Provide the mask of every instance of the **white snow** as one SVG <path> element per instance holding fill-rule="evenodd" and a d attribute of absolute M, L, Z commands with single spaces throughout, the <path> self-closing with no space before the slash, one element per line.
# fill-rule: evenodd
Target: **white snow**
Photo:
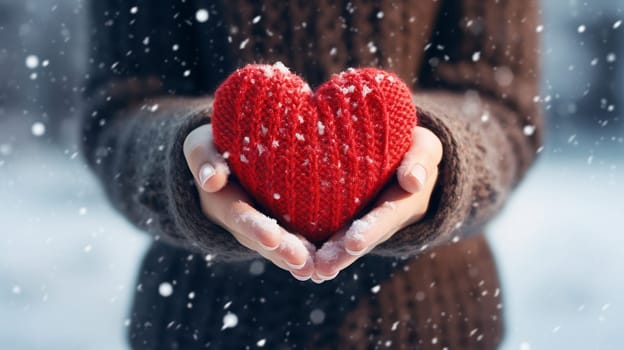
<path fill-rule="evenodd" d="M 200 9 L 196 12 L 195 17 L 198 23 L 204 23 L 208 21 L 209 19 L 209 12 L 205 9 Z"/>
<path fill-rule="evenodd" d="M 280 250 L 283 251 L 287 251 L 291 253 L 293 253 L 300 249 L 297 248 L 297 247 L 306 249 L 302 242 L 298 237 L 293 234 L 286 234 L 282 236 L 282 240 L 280 243 Z"/>
<path fill-rule="evenodd" d="M 370 93 L 373 91 L 373 90 L 366 85 L 364 85 L 362 91 L 362 96 L 365 97 Z"/>
<path fill-rule="evenodd" d="M 346 234 L 347 239 L 357 241 L 361 241 L 365 239 L 364 233 L 370 228 L 372 223 L 375 221 L 375 217 L 370 214 L 363 218 L 354 221 L 347 231 Z"/>
<path fill-rule="evenodd" d="M 36 122 L 32 124 L 31 128 L 31 132 L 33 136 L 39 137 L 44 135 L 46 131 L 46 128 L 44 124 L 40 122 Z"/>
<path fill-rule="evenodd" d="M 250 224 L 254 227 L 257 227 L 263 230 L 270 232 L 279 232 L 280 228 L 276 220 L 268 217 L 258 212 L 252 211 L 245 211 L 238 216 L 235 220 L 240 223 Z"/>
<path fill-rule="evenodd" d="M 159 294 L 163 297 L 168 297 L 172 295 L 173 293 L 173 287 L 171 283 L 167 282 L 163 282 L 159 285 L 158 290 Z"/>
<path fill-rule="evenodd" d="M 26 57 L 25 62 L 26 67 L 30 69 L 36 69 L 39 65 L 39 57 L 35 55 L 30 55 Z"/>
<path fill-rule="evenodd" d="M 313 324 L 320 324 L 324 322 L 326 316 L 324 311 L 320 309 L 316 308 L 317 309 L 312 310 L 310 314 L 310 320 L 311 320 Z"/>
<path fill-rule="evenodd" d="M 584 25 L 579 25 L 577 29 L 577 32 L 580 33 L 584 33 L 586 30 L 586 26 Z"/>
<path fill-rule="evenodd" d="M 374 42 L 370 41 L 367 45 L 368 48 L 370 53 L 374 53 L 373 54 L 377 52 L 377 47 Z"/>
<path fill-rule="evenodd" d="M 320 121 L 317 122 L 318 134 L 322 136 L 325 134 L 325 125 Z"/>
<path fill-rule="evenodd" d="M 249 38 L 244 39 L 241 43 L 240 42 L 239 49 L 241 49 L 241 50 L 245 48 L 249 41 Z"/>
<path fill-rule="evenodd" d="M 291 72 L 290 71 L 281 61 L 277 61 L 277 62 L 273 64 L 273 68 L 279 72 L 283 74 L 287 74 Z"/>
<path fill-rule="evenodd" d="M 475 62 L 479 61 L 481 56 L 481 52 L 479 51 L 472 53 L 472 61 Z"/>
<path fill-rule="evenodd" d="M 236 314 L 229 312 L 223 317 L 223 324 L 221 330 L 224 330 L 230 328 L 235 328 L 238 324 L 238 318 Z"/>
<path fill-rule="evenodd" d="M 341 253 L 345 251 L 344 238 L 336 240 L 330 241 L 325 242 L 322 246 L 317 252 L 317 256 L 324 260 L 331 261 L 336 260 Z"/>
<path fill-rule="evenodd" d="M 614 23 L 612 27 L 614 29 L 616 29 L 620 27 L 622 23 L 622 20 L 618 20 L 615 22 Z"/>
<path fill-rule="evenodd" d="M 533 135 L 536 129 L 537 128 L 533 125 L 526 125 L 523 127 L 523 131 L 524 135 L 529 136 Z"/>
<path fill-rule="evenodd" d="M 249 271 L 251 275 L 257 276 L 263 274 L 265 270 L 265 265 L 264 261 L 258 260 L 254 260 L 250 265 Z"/>

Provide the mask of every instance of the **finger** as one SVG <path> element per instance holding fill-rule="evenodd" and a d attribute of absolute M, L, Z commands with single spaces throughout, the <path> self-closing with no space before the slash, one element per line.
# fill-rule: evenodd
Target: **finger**
<path fill-rule="evenodd" d="M 396 184 L 391 186 L 381 195 L 375 208 L 361 219 L 355 221 L 347 231 L 345 235 L 345 250 L 350 254 L 356 256 L 363 255 L 388 239 L 395 233 L 401 229 L 419 220 L 424 216 L 429 205 L 430 197 L 437 178 L 437 168 L 434 168 L 433 172 L 422 191 L 415 194 L 411 194 L 406 192 Z"/>
<path fill-rule="evenodd" d="M 291 233 L 284 231 L 282 235 L 282 239 L 280 244 L 275 253 L 282 258 L 291 270 L 301 270 L 309 263 L 307 258 L 311 255 L 303 243 L 298 237 Z"/>
<path fill-rule="evenodd" d="M 243 234 L 237 233 L 232 233 L 240 243 L 248 248 L 257 252 L 262 256 L 280 268 L 291 273 L 297 280 L 304 281 L 309 280 L 314 271 L 314 264 L 312 254 L 308 253 L 306 259 L 306 263 L 300 268 L 294 268 L 287 263 L 280 254 L 274 250 L 270 251 L 262 248 L 259 244 Z"/>
<path fill-rule="evenodd" d="M 395 192 L 390 194 L 387 193 L 383 195 L 389 197 L 387 201 L 376 207 L 370 212 L 360 219 L 354 221 L 345 233 L 345 251 L 351 255 L 356 256 L 361 256 L 378 244 L 381 239 L 389 232 L 396 232 L 401 225 L 409 218 L 409 214 L 413 209 L 412 201 L 409 195 L 404 195 L 405 192 L 397 186 L 392 186 L 386 191 Z"/>
<path fill-rule="evenodd" d="M 397 174 L 398 182 L 404 190 L 411 193 L 415 193 L 423 190 L 427 183 L 429 177 L 433 174 L 441 160 L 442 156 L 442 144 L 438 137 L 429 130 L 425 128 L 416 126 L 412 132 L 412 142 L 411 146 L 397 170 Z"/>
<path fill-rule="evenodd" d="M 296 235 L 301 241 L 306 249 L 308 253 L 305 266 L 300 269 L 296 269 L 291 271 L 294 277 L 302 281 L 308 280 L 313 274 L 315 270 L 315 264 L 313 258 L 316 252 L 316 247 L 304 237 L 300 235 Z"/>
<path fill-rule="evenodd" d="M 312 278 L 314 282 L 321 282 L 335 278 L 341 270 L 353 263 L 359 257 L 348 254 L 345 250 L 345 231 L 341 231 L 332 236 L 328 241 L 326 241 L 316 253 L 315 258 L 315 272 Z"/>
<path fill-rule="evenodd" d="M 229 232 L 242 234 L 261 245 L 267 250 L 276 250 L 281 241 L 281 228 L 276 221 L 269 218 L 258 212 L 249 203 L 249 199 L 240 187 L 231 181 L 221 191 L 213 193 L 200 192 L 201 200 L 200 202 L 204 213 L 213 221 L 227 229 Z"/>
<path fill-rule="evenodd" d="M 232 230 L 243 234 L 249 234 L 259 242 L 264 250 L 269 251 L 275 251 L 275 254 L 285 261 L 291 270 L 297 270 L 301 269 L 306 265 L 308 256 L 310 255 L 308 250 L 300 238 L 287 231 L 277 224 L 277 221 L 266 216 L 259 212 L 244 201 L 237 201 L 232 206 L 229 222 L 232 227 Z"/>
<path fill-rule="evenodd" d="M 313 274 L 315 270 L 315 266 L 313 261 L 313 257 L 310 253 L 307 258 L 306 263 L 303 268 L 296 270 L 292 270 L 290 271 L 293 276 L 297 279 L 301 281 L 305 281 L 310 279 Z"/>
<path fill-rule="evenodd" d="M 258 243 L 261 248 L 266 251 L 274 251 L 280 249 L 284 234 L 283 229 L 277 224 L 276 220 L 268 217 L 259 212 L 244 200 L 236 200 L 231 204 L 229 213 L 227 213 L 226 225 L 230 231 L 238 233 Z"/>
<path fill-rule="evenodd" d="M 225 161 L 215 148 L 213 143 L 212 128 L 210 124 L 206 124 L 195 129 L 189 133 L 184 142 L 183 147 L 184 154 L 188 165 L 196 181 L 203 190 L 207 192 L 215 192 L 221 190 L 227 182 L 227 178 L 229 174 L 229 169 Z"/>
<path fill-rule="evenodd" d="M 272 253 L 261 248 L 257 242 L 244 235 L 239 233 L 233 232 L 232 234 L 237 240 L 240 244 L 250 249 L 251 250 L 255 251 L 263 257 L 273 263 L 273 264 L 286 271 L 291 271 L 289 267 L 285 263 L 284 261 Z"/>

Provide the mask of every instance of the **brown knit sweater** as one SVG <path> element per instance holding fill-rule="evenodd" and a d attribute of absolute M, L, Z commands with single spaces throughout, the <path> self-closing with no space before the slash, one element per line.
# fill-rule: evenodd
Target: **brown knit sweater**
<path fill-rule="evenodd" d="M 87 160 L 104 185 L 112 203 L 134 224 L 153 235 L 155 242 L 143 264 L 132 317 L 131 344 L 136 348 L 186 348 L 210 345 L 232 348 L 256 347 L 255 341 L 264 338 L 275 349 L 281 341 L 296 349 L 307 345 L 365 348 L 380 346 L 404 347 L 463 348 L 481 336 L 475 347 L 496 346 L 501 334 L 485 336 L 486 328 L 500 330 L 499 318 L 484 314 L 479 289 L 497 284 L 492 258 L 482 237 L 460 240 L 479 231 L 497 212 L 530 166 L 541 144 L 542 124 L 536 102 L 538 73 L 537 1 L 463 0 L 391 1 L 225 1 L 175 0 L 165 2 L 96 0 L 92 1 L 92 38 L 87 111 L 84 118 L 83 143 Z M 192 129 L 209 121 L 213 90 L 230 72 L 247 63 L 280 60 L 314 86 L 347 67 L 378 66 L 395 72 L 413 88 L 420 121 L 442 140 L 444 151 L 438 183 L 426 218 L 399 232 L 332 282 L 319 286 L 296 281 L 268 264 L 260 275 L 249 274 L 249 260 L 259 257 L 236 242 L 230 234 L 204 217 L 181 147 L 185 137 Z M 224 304 L 235 299 L 231 306 L 238 309 L 239 326 L 220 331 Z M 445 259 L 415 258 L 429 247 L 457 241 L 461 242 L 434 249 Z M 174 297 L 164 298 L 156 292 L 162 281 L 174 284 Z M 323 310 L 323 322 L 310 324 L 309 309 Z M 200 9 L 208 10 L 208 20 L 199 22 L 195 16 Z M 475 283 L 474 266 L 484 277 Z M 379 292 L 370 294 L 373 285 L 380 284 Z M 431 310 L 430 317 L 423 317 L 423 309 Z M 421 284 L 431 278 L 431 286 Z M 197 300 L 189 301 L 191 291 Z"/>

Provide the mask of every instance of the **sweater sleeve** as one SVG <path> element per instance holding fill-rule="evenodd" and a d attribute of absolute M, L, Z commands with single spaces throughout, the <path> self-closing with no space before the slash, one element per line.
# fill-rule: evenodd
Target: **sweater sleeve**
<path fill-rule="evenodd" d="M 500 1 L 463 0 L 459 1 L 444 1 L 441 7 L 437 24 L 419 80 L 422 89 L 415 92 L 414 99 L 419 115 L 420 124 L 430 129 L 441 139 L 443 146 L 443 160 L 439 167 L 439 178 L 431 200 L 428 212 L 424 219 L 398 232 L 389 240 L 378 247 L 373 253 L 391 256 L 405 256 L 414 255 L 432 245 L 453 241 L 467 235 L 482 231 L 484 225 L 501 210 L 512 189 L 516 187 L 534 160 L 541 147 L 543 126 L 538 103 L 538 40 L 536 30 L 539 22 L 537 0 L 523 1 Z"/>
<path fill-rule="evenodd" d="M 82 149 L 87 162 L 102 184 L 110 201 L 129 221 L 142 230 L 150 233 L 155 240 L 162 240 L 225 260 L 238 260 L 253 257 L 255 253 L 241 245 L 226 231 L 206 218 L 201 209 L 197 191 L 183 155 L 182 145 L 187 134 L 196 127 L 209 122 L 212 100 L 193 79 L 193 74 L 201 75 L 205 79 L 211 72 L 202 72 L 194 58 L 204 53 L 194 51 L 192 28 L 186 18 L 190 13 L 183 3 L 177 5 L 178 16 L 172 16 L 166 6 L 153 6 L 143 1 L 106 1 L 91 1 L 91 18 L 92 22 L 90 66 L 87 83 L 86 104 L 82 125 Z M 182 24 L 161 22 L 179 20 Z"/>

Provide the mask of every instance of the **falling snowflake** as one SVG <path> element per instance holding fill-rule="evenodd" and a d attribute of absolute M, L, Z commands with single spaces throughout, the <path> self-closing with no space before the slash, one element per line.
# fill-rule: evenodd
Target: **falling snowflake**
<path fill-rule="evenodd" d="M 238 318 L 236 314 L 229 312 L 223 317 L 223 324 L 221 330 L 224 330 L 230 328 L 235 328 L 238 324 Z"/>
<path fill-rule="evenodd" d="M 40 63 L 38 56 L 34 55 L 30 55 L 26 57 L 25 62 L 26 67 L 30 69 L 36 69 L 39 65 L 39 61 Z"/>
<path fill-rule="evenodd" d="M 475 62 L 479 61 L 480 59 L 481 53 L 480 51 L 476 51 L 478 52 L 473 53 L 472 57 L 472 61 Z"/>
<path fill-rule="evenodd" d="M 163 297 L 168 297 L 172 295 L 173 291 L 173 286 L 168 282 L 163 282 L 159 285 L 158 290 L 159 294 Z"/>
<path fill-rule="evenodd" d="M 314 309 L 310 314 L 310 320 L 311 320 L 313 324 L 320 324 L 324 322 L 325 318 L 325 314 L 323 310 L 319 309 Z"/>
<path fill-rule="evenodd" d="M 535 133 L 536 127 L 533 125 L 526 125 L 525 127 L 524 125 L 523 131 L 524 135 L 529 136 L 533 135 Z"/>
<path fill-rule="evenodd" d="M 579 25 L 577 29 L 577 32 L 580 33 L 584 33 L 586 29 L 586 26 L 584 25 Z"/>
<path fill-rule="evenodd" d="M 198 23 L 204 23 L 208 21 L 209 17 L 209 12 L 205 9 L 200 9 L 196 12 L 195 17 Z"/>
<path fill-rule="evenodd" d="M 44 135 L 46 131 L 46 128 L 44 124 L 40 122 L 35 122 L 31 127 L 31 132 L 34 136 L 39 137 Z"/>

